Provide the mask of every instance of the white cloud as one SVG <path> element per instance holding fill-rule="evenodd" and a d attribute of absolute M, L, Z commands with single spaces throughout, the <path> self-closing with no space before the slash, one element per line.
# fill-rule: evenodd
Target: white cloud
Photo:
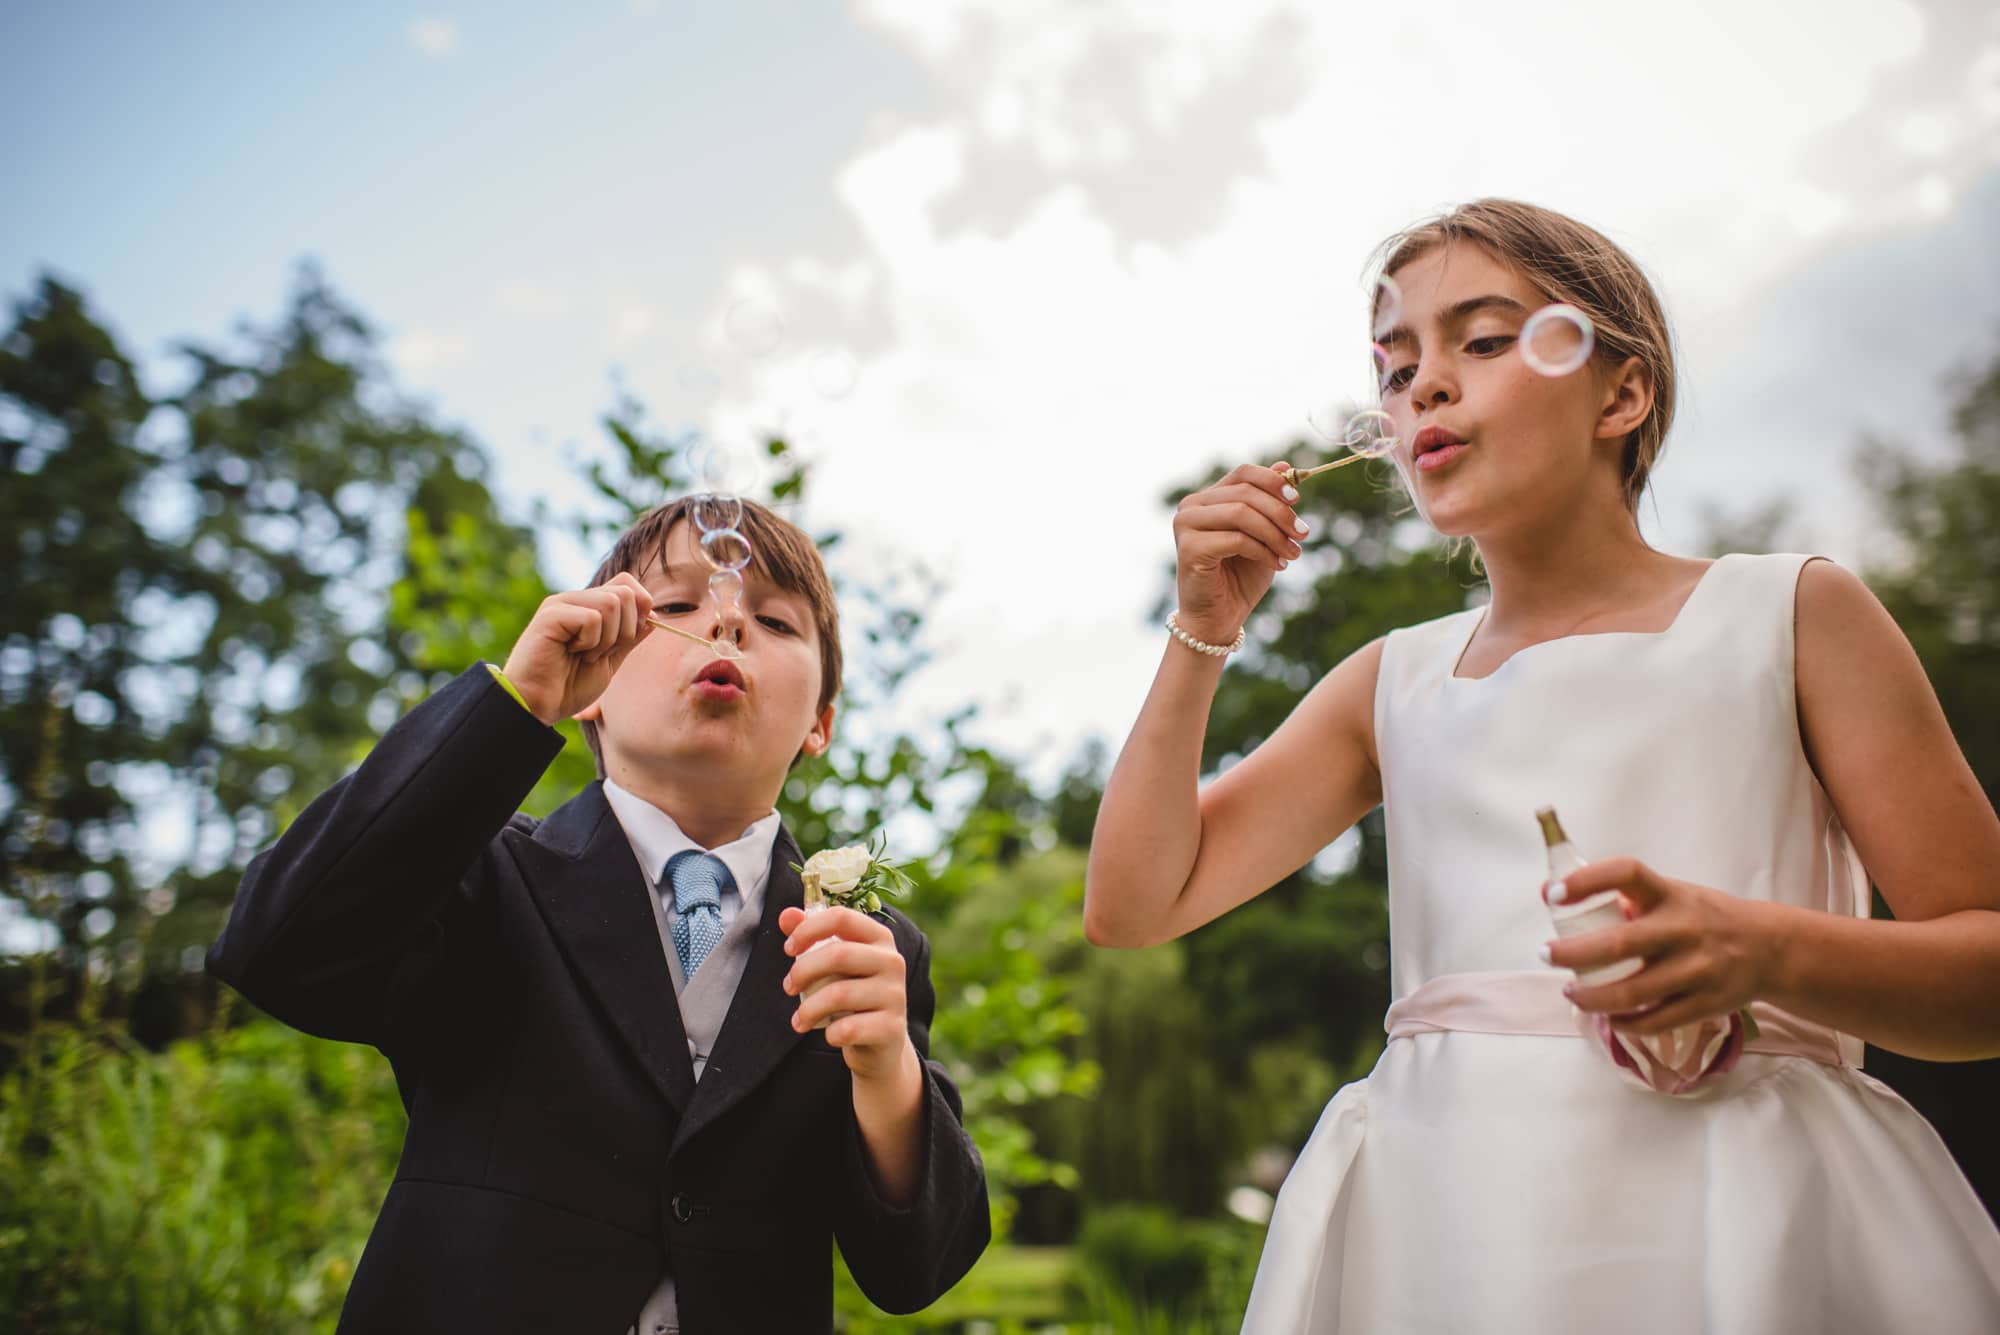
<path fill-rule="evenodd" d="M 650 309 L 635 306 L 626 308 L 617 315 L 614 327 L 617 340 L 628 341 L 640 338 L 652 330 L 656 322 L 656 317 Z"/>
<path fill-rule="evenodd" d="M 460 39 L 460 32 L 457 24 L 449 20 L 431 17 L 415 19 L 408 25 L 407 36 L 412 45 L 427 56 L 442 57 L 456 50 Z"/>
<path fill-rule="evenodd" d="M 420 380 L 442 371 L 458 369 L 468 364 L 471 358 L 471 344 L 463 333 L 453 330 L 415 328 L 396 334 L 388 344 L 388 358 L 405 374 Z"/>
<path fill-rule="evenodd" d="M 724 440 L 780 424 L 816 455 L 815 508 L 851 534 L 845 561 L 916 552 L 941 570 L 949 590 L 932 620 L 947 651 L 908 697 L 958 701 L 971 691 L 1027 739 L 1052 737 L 1058 764 L 1076 738 L 1120 729 L 1141 697 L 1162 637 L 1145 619 L 1172 556 L 1162 491 L 1218 458 L 1269 454 L 1301 432 L 1309 404 L 1365 388 L 1362 263 L 1381 236 L 1442 206 L 1491 192 L 1543 201 L 1603 227 L 1655 273 L 1680 331 L 1692 409 L 1676 436 L 1732 430 L 1700 407 L 1745 402 L 1759 365 L 1726 335 L 1816 255 L 1947 211 L 2000 151 L 1977 131 L 2000 48 L 1965 39 L 1970 10 L 1889 0 L 1828 0 L 1805 26 L 1790 12 L 1711 0 L 1670 10 L 1444 3 L 1417 10 L 1287 3 L 857 0 L 851 11 L 932 73 L 939 105 L 922 118 L 887 122 L 833 177 L 859 248 L 766 256 L 729 274 L 699 336 L 721 392 L 707 427 Z M 1694 503 L 1730 483 L 1728 452 L 1681 448 L 1668 456 L 1666 530 L 1686 542 Z M 729 328 L 743 301 L 769 303 L 782 325 L 776 344 L 756 352 Z M 812 369 L 832 351 L 854 359 L 841 396 L 817 390 Z"/>
<path fill-rule="evenodd" d="M 516 319 L 543 320 L 574 313 L 581 304 L 575 279 L 547 274 L 543 276 L 516 276 L 503 279 L 494 285 L 489 300 L 494 311 L 503 316 Z"/>

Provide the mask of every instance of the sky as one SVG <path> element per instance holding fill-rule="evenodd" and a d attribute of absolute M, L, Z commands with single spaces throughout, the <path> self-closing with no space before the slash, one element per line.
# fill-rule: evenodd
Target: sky
<path fill-rule="evenodd" d="M 1279 458 L 1317 404 L 1364 393 L 1366 260 L 1384 235 L 1454 203 L 1498 193 L 1572 212 L 1624 245 L 1656 279 L 1677 334 L 1684 399 L 1642 520 L 1658 546 L 1696 551 L 1712 514 L 1791 502 L 1790 543 L 1858 562 L 1880 552 L 1852 464 L 1869 432 L 1942 453 L 1947 371 L 1990 361 L 2000 343 L 2000 13 L 1977 0 L 1329 5 L 1300 0 L 705 0 L 531 5 L 163 6 L 83 1 L 0 11 L 6 210 L 0 216 L 0 292 L 18 299 L 45 269 L 83 287 L 160 390 L 174 383 L 173 342 L 276 317 L 303 259 L 379 326 L 401 387 L 490 446 L 511 503 L 575 493 L 565 451 L 597 449 L 616 378 L 665 430 L 699 429 L 731 450 L 782 429 L 815 465 L 807 523 L 850 533 L 836 561 L 856 577 L 921 561 L 944 582 L 930 621 L 935 658 L 897 704 L 920 719 L 978 702 L 985 738 L 1047 778 L 1091 735 L 1116 743 L 1136 712 L 1166 639 L 1151 619 L 1173 559 L 1167 490 L 1225 462 Z M 597 555 L 550 542 L 544 565 L 559 582 L 582 583 Z"/>

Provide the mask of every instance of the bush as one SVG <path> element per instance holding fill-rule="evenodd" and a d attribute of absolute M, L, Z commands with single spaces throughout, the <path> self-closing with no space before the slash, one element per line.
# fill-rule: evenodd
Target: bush
<path fill-rule="evenodd" d="M 1234 1331 L 1239 1327 L 1262 1238 L 1262 1231 L 1231 1220 L 1187 1220 L 1154 1206 L 1120 1205 L 1092 1210 L 1081 1231 L 1076 1254 L 1091 1316 L 1119 1331 Z"/>
<path fill-rule="evenodd" d="M 393 1169 L 406 1121 L 385 1060 L 370 1050 L 310 1038 L 263 1020 L 149 1053 L 115 1030 L 87 1021 L 41 1025 L 29 1036 L 0 1087 L 0 1308 L 24 1330 L 40 1332 L 330 1332 Z"/>

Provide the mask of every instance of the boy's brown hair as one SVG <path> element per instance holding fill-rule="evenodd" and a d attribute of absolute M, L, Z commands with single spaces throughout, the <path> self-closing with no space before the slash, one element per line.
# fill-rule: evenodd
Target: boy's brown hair
<path fill-rule="evenodd" d="M 1387 275 L 1432 251 L 1454 242 L 1472 243 L 1517 270 L 1551 302 L 1566 302 L 1585 312 L 1595 327 L 1594 361 L 1614 367 L 1635 356 L 1648 374 L 1654 395 L 1650 413 L 1625 441 L 1623 475 L 1627 504 L 1636 508 L 1675 413 L 1676 373 L 1671 334 L 1658 295 L 1640 267 L 1626 252 L 1593 228 L 1552 210 L 1508 199 L 1488 198 L 1465 204 L 1392 237 L 1380 247 L 1385 256 L 1380 272 Z"/>
<path fill-rule="evenodd" d="M 838 612 L 833 586 L 815 544 L 804 531 L 756 502 L 745 500 L 738 528 L 751 543 L 753 565 L 774 585 L 805 600 L 819 640 L 821 679 L 816 714 L 824 711 L 840 692 L 843 667 Z M 692 521 L 693 496 L 664 502 L 635 521 L 618 538 L 589 581 L 589 587 L 601 586 L 623 571 L 639 575 L 651 565 L 667 571 L 667 541 L 676 523 Z M 597 725 L 586 719 L 579 724 L 595 760 L 600 779 L 606 775 Z"/>

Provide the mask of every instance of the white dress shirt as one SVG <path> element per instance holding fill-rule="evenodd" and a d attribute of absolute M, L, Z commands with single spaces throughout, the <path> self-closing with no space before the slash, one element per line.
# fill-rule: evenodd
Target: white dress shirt
<path fill-rule="evenodd" d="M 603 791 L 649 884 L 655 889 L 651 900 L 677 998 L 687 985 L 671 935 L 676 914 L 670 884 L 662 894 L 659 884 L 669 860 L 677 853 L 692 849 L 711 853 L 726 865 L 735 884 L 720 891 L 719 913 L 726 932 L 742 912 L 759 916 L 781 818 L 773 811 L 749 825 L 734 841 L 708 850 L 690 838 L 666 812 L 607 779 L 602 780 Z M 672 1276 L 668 1273 L 645 1304 L 632 1335 L 676 1335 L 679 1329 Z M 706 1067 L 709 1054 L 690 1037 L 689 1048 L 697 1082 Z"/>

